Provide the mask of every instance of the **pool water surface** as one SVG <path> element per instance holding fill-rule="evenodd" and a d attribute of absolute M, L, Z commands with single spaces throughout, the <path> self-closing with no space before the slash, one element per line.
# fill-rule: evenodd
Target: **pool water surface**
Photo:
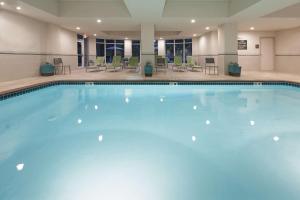
<path fill-rule="evenodd" d="M 0 101 L 0 200 L 7 200 L 223 200 L 300 200 L 300 88 L 276 85 L 265 86 L 239 85 L 56 85 L 19 96 Z"/>

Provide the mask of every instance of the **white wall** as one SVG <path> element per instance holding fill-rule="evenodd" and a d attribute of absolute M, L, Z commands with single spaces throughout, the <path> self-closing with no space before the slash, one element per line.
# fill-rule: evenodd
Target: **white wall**
<path fill-rule="evenodd" d="M 165 57 L 166 52 L 165 51 L 165 40 L 158 40 L 158 55 L 161 56 Z"/>
<path fill-rule="evenodd" d="M 218 45 L 218 35 L 217 31 L 213 31 L 202 35 L 198 38 L 193 38 L 193 55 L 196 62 L 200 65 L 204 65 L 205 61 L 205 57 L 214 57 L 216 60 L 217 63 Z"/>
<path fill-rule="evenodd" d="M 238 60 L 239 64 L 243 67 L 243 70 L 250 71 L 259 71 L 260 69 L 260 38 L 265 37 L 275 37 L 275 32 L 258 32 L 252 31 L 250 32 L 239 32 L 238 35 L 238 40 L 247 40 L 248 44 L 248 49 L 246 50 L 238 50 Z M 255 47 L 256 43 L 257 45 L 258 43 L 259 47 L 257 50 Z"/>
<path fill-rule="evenodd" d="M 0 34 L 0 81 L 5 81 L 35 76 L 39 75 L 39 65 L 47 60 L 52 60 L 54 56 L 39 55 L 42 54 L 48 53 L 57 54 L 63 54 L 64 63 L 72 65 L 72 67 L 76 67 L 77 63 L 76 52 L 77 48 L 76 45 L 77 38 L 76 33 L 68 31 L 57 26 L 46 23 L 18 14 L 2 10 L 0 10 L 0 25 L 1 29 Z M 11 53 L 9 54 L 2 54 L 4 53 Z"/>
<path fill-rule="evenodd" d="M 276 32 L 275 45 L 275 71 L 287 73 L 300 74 L 300 27 L 298 28 L 292 29 Z"/>
<path fill-rule="evenodd" d="M 129 58 L 130 57 L 132 56 L 132 40 L 125 40 L 124 43 L 124 56 Z"/>

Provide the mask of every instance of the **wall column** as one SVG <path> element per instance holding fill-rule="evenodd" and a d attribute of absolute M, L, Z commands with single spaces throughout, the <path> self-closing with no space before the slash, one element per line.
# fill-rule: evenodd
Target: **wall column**
<path fill-rule="evenodd" d="M 141 24 L 141 70 L 142 68 L 141 72 L 144 73 L 144 67 L 147 62 L 151 62 L 153 66 L 154 64 L 154 35 L 155 31 L 154 28 L 154 24 Z"/>
<path fill-rule="evenodd" d="M 229 24 L 224 24 L 218 27 L 218 59 L 219 73 L 222 74 L 228 74 L 228 64 L 231 62 L 238 62 L 237 45 L 237 24 L 233 23 L 227 23 Z"/>

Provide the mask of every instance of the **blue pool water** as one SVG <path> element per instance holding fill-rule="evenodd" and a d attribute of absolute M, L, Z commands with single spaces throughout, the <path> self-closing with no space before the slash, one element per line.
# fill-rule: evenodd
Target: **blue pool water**
<path fill-rule="evenodd" d="M 300 89 L 287 86 L 209 86 L 197 85 L 179 86 L 159 85 L 60 85 L 43 89 L 5 100 L 0 102 L 0 200 L 7 200 L 300 200 Z"/>

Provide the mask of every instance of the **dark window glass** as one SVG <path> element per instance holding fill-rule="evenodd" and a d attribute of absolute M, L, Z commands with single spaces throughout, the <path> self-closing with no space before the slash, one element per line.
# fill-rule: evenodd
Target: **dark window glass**
<path fill-rule="evenodd" d="M 104 39 L 96 39 L 96 43 L 104 43 Z"/>
<path fill-rule="evenodd" d="M 120 57 L 124 58 L 124 44 L 116 44 L 116 55 L 118 56 L 122 56 Z"/>
<path fill-rule="evenodd" d="M 182 59 L 183 62 L 183 44 L 175 44 L 175 56 L 180 56 Z"/>
<path fill-rule="evenodd" d="M 77 47 L 78 61 L 78 66 L 82 66 L 82 43 L 81 42 L 77 42 Z"/>
<path fill-rule="evenodd" d="M 167 44 L 171 44 L 172 43 L 173 45 L 174 41 L 175 40 L 166 40 L 165 43 Z"/>
<path fill-rule="evenodd" d="M 102 43 L 96 43 L 96 56 L 101 56 L 102 58 L 105 54 L 105 45 Z"/>
<path fill-rule="evenodd" d="M 175 43 L 183 43 L 183 42 L 182 38 L 181 40 L 175 40 Z"/>
<path fill-rule="evenodd" d="M 140 45 L 138 44 L 132 44 L 132 56 L 138 57 L 140 61 Z"/>
<path fill-rule="evenodd" d="M 157 55 L 158 55 L 158 42 L 156 39 L 154 42 L 154 54 Z"/>
<path fill-rule="evenodd" d="M 116 40 L 116 43 L 123 44 L 124 44 L 124 40 Z"/>
<path fill-rule="evenodd" d="M 106 61 L 107 63 L 111 63 L 114 55 L 115 53 L 115 51 L 114 44 L 106 44 Z"/>
<path fill-rule="evenodd" d="M 134 40 L 133 39 L 132 44 L 138 44 L 139 46 L 140 42 L 139 40 Z"/>
<path fill-rule="evenodd" d="M 192 43 L 186 43 L 185 45 L 185 62 L 187 62 L 187 58 L 186 57 L 188 56 L 192 56 Z"/>
<path fill-rule="evenodd" d="M 185 39 L 185 43 L 192 43 L 192 39 Z"/>
<path fill-rule="evenodd" d="M 168 60 L 168 63 L 173 63 L 174 61 L 174 45 L 173 43 L 171 44 L 166 44 L 166 56 Z"/>
<path fill-rule="evenodd" d="M 77 34 L 77 39 L 83 39 L 83 36 L 79 34 Z"/>
<path fill-rule="evenodd" d="M 106 43 L 115 43 L 115 41 L 113 40 L 106 40 Z"/>

